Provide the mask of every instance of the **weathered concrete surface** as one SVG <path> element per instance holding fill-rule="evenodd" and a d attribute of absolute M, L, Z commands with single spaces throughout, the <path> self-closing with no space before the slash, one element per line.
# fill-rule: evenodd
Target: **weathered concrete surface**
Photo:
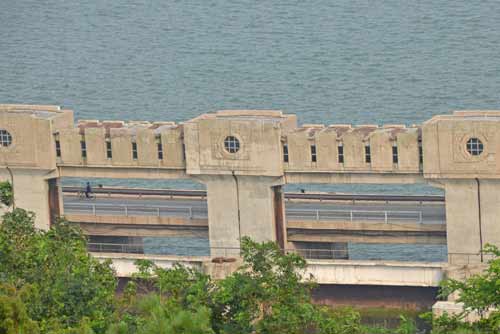
<path fill-rule="evenodd" d="M 334 221 L 322 220 L 318 221 L 306 220 L 287 220 L 287 228 L 294 229 L 325 230 L 338 230 L 361 231 L 377 231 L 400 232 L 446 232 L 446 224 L 427 224 L 392 221 L 389 223 L 379 223 L 368 220 L 364 221 L 360 220 L 352 221 Z"/>
<path fill-rule="evenodd" d="M 66 166 L 59 168 L 60 177 L 100 178 L 119 178 L 126 179 L 131 178 L 152 180 L 163 179 L 187 179 L 188 177 L 185 172 L 185 170 L 178 167 L 172 168 L 158 168 L 154 169 L 146 167 L 139 167 L 113 166 L 112 168 L 108 167 L 88 167 L 82 168 L 82 166 Z"/>
<path fill-rule="evenodd" d="M 328 172 L 312 170 L 308 172 L 301 171 L 285 170 L 286 182 L 291 184 L 295 183 L 330 184 L 416 184 L 425 183 L 425 179 L 419 174 L 413 174 L 405 172 L 398 173 L 376 172 L 347 172 L 340 173 L 336 171 Z"/>
<path fill-rule="evenodd" d="M 113 236 L 146 237 L 187 237 L 208 238 L 208 233 L 207 229 L 203 227 L 201 228 L 195 227 L 178 229 L 174 226 L 160 225 L 130 225 L 104 224 L 80 223 L 79 224 L 85 234 L 91 236 Z"/>
<path fill-rule="evenodd" d="M 381 261 L 324 260 L 308 260 L 306 275 L 312 275 L 317 282 L 321 284 L 350 284 L 373 285 L 406 286 L 412 286 L 433 287 L 438 286 L 443 277 L 443 269 L 444 263 L 401 262 Z"/>
<path fill-rule="evenodd" d="M 320 285 L 313 290 L 313 301 L 318 304 L 327 305 L 331 307 L 346 307 L 367 308 L 380 308 L 387 309 L 392 308 L 421 311 L 430 309 L 437 299 L 439 288 L 435 287 L 394 286 L 362 285 Z"/>
<path fill-rule="evenodd" d="M 149 216 L 145 215 L 139 216 L 109 215 L 99 215 L 77 214 L 65 214 L 65 218 L 69 221 L 75 223 L 85 223 L 123 225 L 143 225 L 150 226 L 154 225 L 182 227 L 208 227 L 208 219 L 200 219 L 194 218 L 190 219 L 186 218 L 170 216 Z"/>
<path fill-rule="evenodd" d="M 406 233 L 364 231 L 336 231 L 328 232 L 322 231 L 321 233 L 303 232 L 301 233 L 288 231 L 288 242 L 309 242 L 332 243 L 346 243 L 350 242 L 355 243 L 391 244 L 427 244 L 442 245 L 446 244 L 446 237 L 441 235 L 435 235 L 431 232 L 425 234 L 417 233 L 413 235 Z"/>
<path fill-rule="evenodd" d="M 463 314 L 464 310 L 464 303 L 459 303 L 452 301 L 437 301 L 432 307 L 432 312 L 435 317 L 439 317 L 446 314 L 450 316 Z M 474 322 L 478 321 L 482 318 L 477 312 L 470 312 L 461 319 L 465 322 Z M 489 312 L 486 312 L 483 317 L 489 317 Z"/>
<path fill-rule="evenodd" d="M 145 259 L 150 260 L 158 266 L 164 268 L 172 268 L 175 263 L 179 263 L 188 267 L 200 269 L 201 270 L 203 262 L 209 260 L 209 257 L 181 256 L 167 255 L 169 256 L 156 255 L 152 255 L 113 253 L 91 253 L 92 256 L 102 261 L 107 260 L 112 260 L 112 267 L 114 268 L 117 277 L 130 277 L 137 272 L 137 268 L 134 263 L 136 260 Z"/>
<path fill-rule="evenodd" d="M 190 219 L 178 217 L 158 216 L 137 216 L 93 215 L 67 214 L 64 216 L 70 222 L 79 224 L 85 234 L 95 236 L 124 236 L 147 237 L 187 237 L 185 236 L 208 238 L 208 221 L 205 219 Z"/>
<path fill-rule="evenodd" d="M 364 261 L 326 260 L 307 260 L 307 268 L 304 274 L 305 279 L 313 279 L 320 284 L 351 284 L 370 285 L 434 287 L 438 285 L 443 276 L 442 263 L 427 263 Z M 217 278 L 221 278 L 223 273 L 228 274 L 237 268 L 240 262 L 223 263 L 215 268 L 208 257 L 169 256 L 111 253 L 91 253 L 94 257 L 104 260 L 110 258 L 119 277 L 129 277 L 137 270 L 133 263 L 137 259 L 149 259 L 161 267 L 169 268 L 176 262 L 202 269 L 206 269 L 209 273 L 217 273 Z"/>
<path fill-rule="evenodd" d="M 11 170 L 13 174 L 13 183 L 15 206 L 21 208 L 27 208 L 35 213 L 35 223 L 38 228 L 44 229 L 48 229 L 50 225 L 50 217 L 48 176 L 54 175 L 50 171 L 42 170 L 34 170 L 18 169 L 12 168 Z M 10 174 L 4 169 L 0 169 L 0 180 L 6 180 L 11 181 Z"/>

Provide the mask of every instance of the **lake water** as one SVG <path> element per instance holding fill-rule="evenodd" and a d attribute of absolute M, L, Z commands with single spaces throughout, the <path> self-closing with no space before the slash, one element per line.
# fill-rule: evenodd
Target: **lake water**
<path fill-rule="evenodd" d="M 329 0 L 303 1 L 207 0 L 201 1 L 31 0 L 2 0 L 0 4 L 0 100 L 4 103 L 29 103 L 58 104 L 74 109 L 78 118 L 88 119 L 161 120 L 183 121 L 204 112 L 232 108 L 263 108 L 280 109 L 299 115 L 299 122 L 340 123 L 412 123 L 424 121 L 433 115 L 466 108 L 499 108 L 500 94 L 500 1 L 420 1 L 398 0 L 375 1 Z"/>
<path fill-rule="evenodd" d="M 497 109 L 500 101 L 500 1 L 420 1 L 398 0 L 375 1 L 329 0 L 304 1 L 206 0 L 202 1 L 30 0 L 1 0 L 0 5 L 0 103 L 22 103 L 55 104 L 74 109 L 77 119 L 161 120 L 184 121 L 205 112 L 221 109 L 248 108 L 280 109 L 297 114 L 301 123 L 400 123 L 413 124 L 456 109 Z M 367 189 L 371 192 L 433 192 L 430 188 L 381 186 Z M 151 186 L 139 181 L 105 181 L 111 184 Z M 363 191 L 363 187 L 330 187 L 326 190 Z"/>

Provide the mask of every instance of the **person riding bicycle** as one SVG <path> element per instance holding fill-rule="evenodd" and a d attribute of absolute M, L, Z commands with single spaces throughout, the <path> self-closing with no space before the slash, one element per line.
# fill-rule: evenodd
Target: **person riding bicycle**
<path fill-rule="evenodd" d="M 90 198 L 91 196 L 92 190 L 91 186 L 89 182 L 86 183 L 85 194 L 86 198 Z"/>

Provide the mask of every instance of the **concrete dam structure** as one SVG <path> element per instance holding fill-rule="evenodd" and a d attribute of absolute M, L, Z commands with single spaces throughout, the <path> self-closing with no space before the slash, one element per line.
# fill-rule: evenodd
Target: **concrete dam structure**
<path fill-rule="evenodd" d="M 237 251 L 242 236 L 248 236 L 258 241 L 275 241 L 284 249 L 288 245 L 282 186 L 291 183 L 322 183 L 339 184 L 357 183 L 398 184 L 427 183 L 445 190 L 448 261 L 450 265 L 471 265 L 485 261 L 481 251 L 486 243 L 500 245 L 500 163 L 496 160 L 500 149 L 500 111 L 461 111 L 448 115 L 436 116 L 422 124 L 408 127 L 401 125 L 329 125 L 305 124 L 298 127 L 296 116 L 268 110 L 230 110 L 208 113 L 182 123 L 165 122 L 81 120 L 75 123 L 72 111 L 55 106 L 27 105 L 0 105 L 0 177 L 13 182 L 16 205 L 34 211 L 38 228 L 48 228 L 53 220 L 63 213 L 61 189 L 58 180 L 62 177 L 163 179 L 192 179 L 204 184 L 207 190 L 208 232 L 213 258 L 231 249 Z"/>

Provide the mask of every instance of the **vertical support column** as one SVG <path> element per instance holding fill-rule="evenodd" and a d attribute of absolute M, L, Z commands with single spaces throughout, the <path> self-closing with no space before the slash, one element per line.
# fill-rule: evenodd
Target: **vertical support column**
<path fill-rule="evenodd" d="M 285 246 L 286 240 L 281 189 L 276 195 L 276 185 L 281 183 L 281 178 L 270 177 L 227 175 L 216 175 L 212 176 L 205 176 L 199 179 L 207 186 L 207 195 L 209 226 L 209 234 L 212 257 L 223 256 L 239 256 L 240 241 L 243 236 L 247 236 L 257 242 L 272 241 L 277 241 L 281 247 Z"/>
<path fill-rule="evenodd" d="M 287 244 L 286 225 L 285 219 L 284 196 L 282 186 L 273 186 L 274 200 L 275 224 L 276 235 L 276 239 L 277 243 L 281 249 L 285 249 Z"/>
<path fill-rule="evenodd" d="M 11 182 L 13 182 L 15 201 L 16 207 L 31 211 L 35 213 L 35 227 L 41 229 L 50 229 L 51 211 L 49 205 L 49 183 L 47 180 L 47 175 L 51 171 L 32 169 L 11 169 L 12 173 L 12 180 L 5 167 L 0 172 L 0 179 Z"/>
<path fill-rule="evenodd" d="M 445 185 L 445 197 L 446 213 L 447 235 L 448 261 L 450 265 L 464 265 L 482 262 L 479 253 L 483 246 L 481 238 L 481 226 L 482 222 L 479 210 L 481 197 L 481 186 L 472 178 L 467 180 L 446 180 Z"/>
<path fill-rule="evenodd" d="M 273 241 L 277 241 L 276 219 L 274 186 L 281 183 L 281 178 L 256 176 L 236 176 L 239 192 L 238 196 L 240 217 L 241 235 L 249 237 L 258 242 Z"/>
<path fill-rule="evenodd" d="M 61 193 L 59 185 L 58 178 L 52 178 L 47 180 L 48 184 L 48 193 L 49 215 L 49 226 L 55 222 L 61 215 Z"/>
<path fill-rule="evenodd" d="M 483 245 L 490 244 L 500 247 L 500 223 L 499 225 L 500 217 L 500 180 L 494 180 L 479 179 L 479 184 L 481 203 L 481 229 Z M 485 262 L 489 259 L 485 256 L 484 260 Z"/>
<path fill-rule="evenodd" d="M 222 176 L 216 176 L 199 178 L 206 184 L 207 192 L 208 217 L 209 229 L 209 241 L 211 249 L 210 253 L 212 257 L 227 256 L 229 255 L 234 256 L 239 256 L 240 239 L 241 235 L 240 226 L 238 196 L 238 192 L 236 188 L 236 183 L 232 176 L 224 175 Z"/>

